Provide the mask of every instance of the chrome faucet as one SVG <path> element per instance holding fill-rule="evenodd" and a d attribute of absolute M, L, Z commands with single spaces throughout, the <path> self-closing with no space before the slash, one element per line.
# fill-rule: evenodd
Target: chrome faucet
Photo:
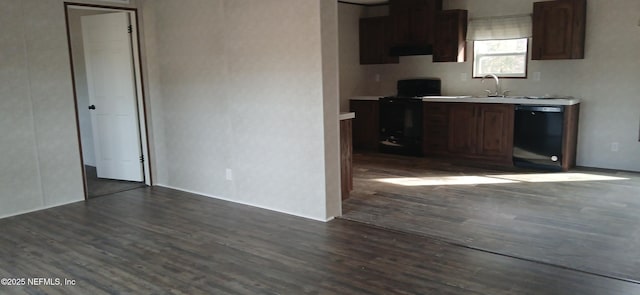
<path fill-rule="evenodd" d="M 504 94 L 501 89 L 499 79 L 497 75 L 493 74 L 487 74 L 482 78 L 481 83 L 484 83 L 485 79 L 490 77 L 494 79 L 495 81 L 495 92 L 492 92 L 488 89 L 485 90 L 487 93 L 489 97 L 504 97 Z"/>

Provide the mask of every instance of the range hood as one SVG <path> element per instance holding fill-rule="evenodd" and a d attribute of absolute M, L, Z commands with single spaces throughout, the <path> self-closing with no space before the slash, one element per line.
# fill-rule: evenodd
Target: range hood
<path fill-rule="evenodd" d="M 390 48 L 389 55 L 392 56 L 401 56 L 422 55 L 433 55 L 433 46 L 429 45 L 423 46 L 425 45 L 407 45 L 405 46 L 395 46 Z"/>

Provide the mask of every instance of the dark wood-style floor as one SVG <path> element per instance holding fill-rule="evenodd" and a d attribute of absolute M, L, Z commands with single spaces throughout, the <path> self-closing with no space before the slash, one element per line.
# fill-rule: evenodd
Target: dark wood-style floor
<path fill-rule="evenodd" d="M 326 294 L 583 294 L 640 294 L 640 285 L 469 249 L 414 235 L 382 229 L 356 222 L 338 219 L 327 223 L 319 222 L 163 188 L 139 188 L 96 199 L 0 220 L 0 278 L 37 277 L 75 279 L 76 286 L 0 286 L 1 294 Z"/>
<path fill-rule="evenodd" d="M 482 184 L 476 182 L 513 180 L 512 174 L 519 176 L 542 172 L 515 168 L 463 163 L 429 159 L 378 154 L 355 154 L 354 159 L 354 190 L 348 200 L 343 203 L 344 219 L 375 225 L 384 228 L 425 236 L 467 247 L 633 281 L 640 281 L 640 174 L 580 168 L 569 172 L 585 174 L 571 177 L 605 176 L 614 178 L 607 180 L 540 182 L 519 181 L 504 183 Z M 398 180 L 406 177 L 404 185 L 379 181 L 383 179 Z M 472 184 L 450 185 L 453 181 L 468 181 Z M 550 173 L 551 176 L 566 177 L 570 174 Z"/>
<path fill-rule="evenodd" d="M 145 186 L 145 184 L 141 182 L 137 182 L 116 180 L 100 178 L 97 177 L 96 167 L 85 165 L 85 169 L 87 184 L 87 193 L 89 198 L 97 197 L 124 191 Z"/>

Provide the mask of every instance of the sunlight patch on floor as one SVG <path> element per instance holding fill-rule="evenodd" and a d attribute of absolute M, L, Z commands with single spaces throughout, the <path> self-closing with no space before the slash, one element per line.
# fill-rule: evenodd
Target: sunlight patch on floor
<path fill-rule="evenodd" d="M 628 178 L 615 177 L 583 173 L 540 173 L 538 174 L 520 174 L 498 175 L 474 176 L 452 176 L 430 177 L 410 177 L 386 178 L 376 179 L 376 181 L 393 184 L 407 186 L 430 186 L 453 185 L 467 185 L 490 184 L 518 183 L 525 182 L 530 182 L 534 183 L 541 182 L 564 182 L 587 181 L 600 181 L 623 180 L 628 180 Z"/>
<path fill-rule="evenodd" d="M 417 177 L 395 178 L 391 178 L 377 179 L 377 181 L 406 186 L 427 186 L 450 185 L 466 185 L 487 184 L 510 183 L 519 182 L 513 180 L 496 178 L 479 176 L 446 176 L 442 177 Z"/>
<path fill-rule="evenodd" d="M 626 180 L 629 178 L 624 178 L 592 174 L 582 173 L 541 173 L 539 174 L 522 174 L 500 175 L 486 175 L 489 177 L 512 180 L 516 181 L 529 182 L 563 182 L 586 181 L 601 181 L 622 180 Z"/>

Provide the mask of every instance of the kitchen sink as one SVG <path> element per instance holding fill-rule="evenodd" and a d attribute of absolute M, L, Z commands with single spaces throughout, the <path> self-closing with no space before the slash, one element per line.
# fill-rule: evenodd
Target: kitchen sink
<path fill-rule="evenodd" d="M 494 99 L 527 99 L 530 97 L 524 96 L 473 96 L 473 98 Z"/>

